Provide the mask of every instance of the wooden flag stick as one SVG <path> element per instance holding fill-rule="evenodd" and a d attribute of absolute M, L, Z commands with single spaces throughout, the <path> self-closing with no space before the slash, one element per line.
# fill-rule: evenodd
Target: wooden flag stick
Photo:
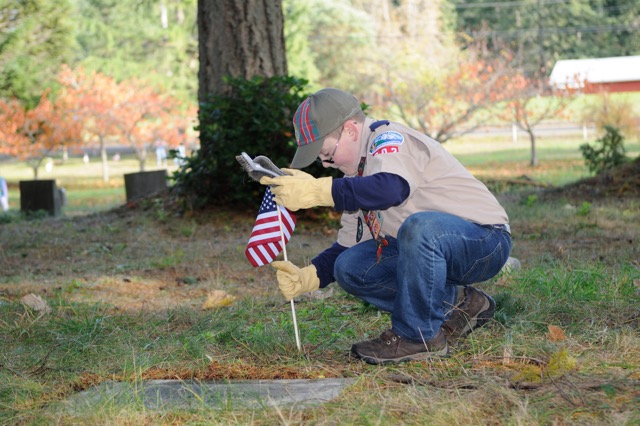
<path fill-rule="evenodd" d="M 301 347 L 298 327 L 294 299 L 292 298 L 290 302 L 291 304 L 292 316 L 295 334 L 296 342 L 297 347 L 298 351 L 301 351 Z M 281 211 L 279 205 L 276 205 L 277 209 L 280 228 L 281 239 L 283 250 L 284 260 L 288 261 L 286 245 L 283 228 L 283 224 Z"/>

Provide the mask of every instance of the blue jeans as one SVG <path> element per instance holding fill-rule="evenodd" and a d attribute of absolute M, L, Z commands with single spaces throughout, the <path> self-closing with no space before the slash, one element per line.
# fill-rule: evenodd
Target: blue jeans
<path fill-rule="evenodd" d="M 445 319 L 446 312 L 456 303 L 458 287 L 487 280 L 495 276 L 505 264 L 509 256 L 512 244 L 508 231 L 488 225 L 479 225 L 450 214 L 435 212 L 421 212 L 411 215 L 400 227 L 397 238 L 388 238 L 389 245 L 383 248 L 380 262 L 376 264 L 376 243 L 371 239 L 351 247 L 339 255 L 335 263 L 334 274 L 336 280 L 345 291 L 391 314 L 392 328 L 398 335 L 411 340 L 429 340 L 437 333 Z"/>

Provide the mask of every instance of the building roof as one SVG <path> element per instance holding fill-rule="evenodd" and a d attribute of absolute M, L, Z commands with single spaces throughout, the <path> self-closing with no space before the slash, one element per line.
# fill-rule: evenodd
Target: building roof
<path fill-rule="evenodd" d="M 550 76 L 550 80 L 551 84 L 561 86 L 567 84 L 572 85 L 577 80 L 585 80 L 592 84 L 613 83 L 619 82 L 640 81 L 640 56 L 627 56 L 623 57 L 616 57 L 585 59 L 561 60 L 557 61 Z"/>

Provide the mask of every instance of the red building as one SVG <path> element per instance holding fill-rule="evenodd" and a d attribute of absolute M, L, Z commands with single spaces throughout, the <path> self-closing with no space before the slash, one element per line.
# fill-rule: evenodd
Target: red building
<path fill-rule="evenodd" d="M 640 92 L 640 56 L 627 56 L 625 57 L 617 57 L 586 59 L 564 60 L 557 61 L 550 76 L 550 83 L 557 86 L 581 86 L 584 93 L 619 92 Z"/>

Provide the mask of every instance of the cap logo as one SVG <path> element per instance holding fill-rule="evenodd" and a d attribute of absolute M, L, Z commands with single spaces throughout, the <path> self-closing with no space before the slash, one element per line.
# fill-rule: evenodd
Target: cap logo
<path fill-rule="evenodd" d="M 298 146 L 307 145 L 317 140 L 319 136 L 318 130 L 315 123 L 310 116 L 310 98 L 307 98 L 300 106 L 296 112 L 293 121 L 295 125 L 294 127 L 296 135 L 296 139 Z"/>

